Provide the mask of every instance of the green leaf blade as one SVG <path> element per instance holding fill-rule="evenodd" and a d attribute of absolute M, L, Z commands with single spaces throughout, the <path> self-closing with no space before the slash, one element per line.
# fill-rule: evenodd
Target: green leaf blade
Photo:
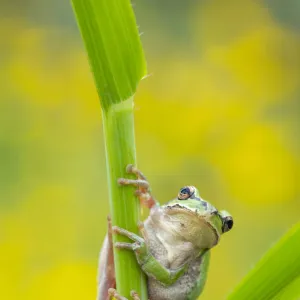
<path fill-rule="evenodd" d="M 300 298 L 300 277 L 299 275 L 296 279 L 280 291 L 272 300 L 294 300 L 299 300 Z"/>
<path fill-rule="evenodd" d="M 102 109 L 107 110 L 113 104 L 117 104 L 133 96 L 139 82 L 146 74 L 146 64 L 140 39 L 130 1 L 126 0 L 73 0 L 72 3 L 79 25 L 80 29 L 88 54 L 91 67 L 94 74 L 97 89 L 101 99 Z"/>
<path fill-rule="evenodd" d="M 290 284 L 300 276 L 300 223 L 298 223 L 273 247 L 268 251 L 265 255 L 248 274 L 228 298 L 230 300 L 238 300 L 243 299 L 252 300 L 265 300 L 272 299 L 286 288 Z M 299 289 L 293 289 L 288 292 L 299 292 Z"/>

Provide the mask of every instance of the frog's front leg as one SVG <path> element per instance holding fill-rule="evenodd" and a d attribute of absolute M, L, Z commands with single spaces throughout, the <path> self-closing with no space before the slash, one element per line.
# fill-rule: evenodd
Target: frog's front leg
<path fill-rule="evenodd" d="M 135 243 L 117 242 L 114 245 L 115 247 L 121 249 L 126 249 L 134 251 L 138 262 L 142 269 L 148 276 L 153 278 L 167 286 L 173 284 L 180 277 L 185 273 L 188 267 L 188 263 L 183 264 L 182 266 L 176 269 L 169 269 L 162 265 L 150 252 L 145 242 L 145 239 L 135 234 L 117 226 L 113 226 L 113 233 L 120 234 L 127 237 Z M 141 222 L 139 226 L 141 233 L 144 234 L 143 225 Z"/>
<path fill-rule="evenodd" d="M 126 167 L 126 171 L 127 173 L 136 175 L 137 179 L 132 179 L 120 178 L 117 182 L 121 185 L 133 185 L 137 187 L 139 187 L 138 188 L 135 193 L 135 194 L 139 199 L 141 203 L 142 204 L 148 208 L 150 209 L 154 206 L 159 204 L 158 203 L 154 198 L 151 193 L 150 185 L 149 184 L 146 178 L 141 171 L 137 169 L 134 165 L 131 164 Z"/>
<path fill-rule="evenodd" d="M 108 294 L 110 297 L 109 299 L 115 298 L 117 300 L 128 300 L 128 299 L 118 294 L 118 293 L 115 289 L 111 288 L 108 290 Z M 131 291 L 130 294 L 133 300 L 140 300 L 140 298 L 136 291 Z"/>

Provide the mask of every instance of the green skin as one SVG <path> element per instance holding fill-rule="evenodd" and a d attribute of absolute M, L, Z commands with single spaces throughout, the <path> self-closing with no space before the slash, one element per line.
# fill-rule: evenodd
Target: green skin
<path fill-rule="evenodd" d="M 128 237 L 134 243 L 115 243 L 114 247 L 133 251 L 139 264 L 148 277 L 148 291 L 150 300 L 171 299 L 196 300 L 202 291 L 206 280 L 210 254 L 209 249 L 218 244 L 221 235 L 232 228 L 233 222 L 231 215 L 225 211 L 219 211 L 208 202 L 201 198 L 197 189 L 192 186 L 185 187 L 180 190 L 177 198 L 162 206 L 152 197 L 148 183 L 142 173 L 130 164 L 127 168 L 127 172 L 136 174 L 138 180 L 119 179 L 120 185 L 134 185 L 138 187 L 137 195 L 142 203 L 150 209 L 150 215 L 144 224 L 140 223 L 139 227 L 142 237 L 117 226 L 112 227 L 111 231 L 115 234 L 119 234 Z M 127 299 L 119 295 L 115 289 L 109 289 L 107 296 L 100 289 L 98 299 L 109 299 L 113 297 L 118 300 Z M 191 265 L 197 265 L 198 260 L 199 272 L 195 275 L 191 270 Z M 139 296 L 132 291 L 132 299 L 138 300 Z M 159 244 L 163 245 L 164 256 L 159 249 Z M 185 276 L 183 285 L 179 282 Z M 188 281 L 189 290 L 185 291 Z"/>

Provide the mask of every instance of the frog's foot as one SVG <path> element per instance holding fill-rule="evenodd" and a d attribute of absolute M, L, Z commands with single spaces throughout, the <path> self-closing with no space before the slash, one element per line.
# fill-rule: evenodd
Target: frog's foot
<path fill-rule="evenodd" d="M 130 294 L 133 299 L 134 300 L 140 300 L 140 298 L 137 292 L 133 290 L 130 292 Z"/>
<path fill-rule="evenodd" d="M 128 300 L 128 299 L 124 297 L 119 295 L 115 289 L 111 288 L 109 290 L 108 288 L 108 292 L 109 298 L 110 300 L 114 298 L 117 300 Z"/>
<path fill-rule="evenodd" d="M 135 193 L 135 194 L 139 199 L 142 204 L 150 209 L 154 206 L 156 205 L 156 201 L 152 196 L 150 190 L 150 186 L 146 178 L 141 171 L 137 169 L 134 165 L 131 164 L 127 166 L 126 171 L 127 173 L 136 175 L 137 179 L 132 179 L 120 178 L 117 182 L 121 185 L 132 185 L 138 187 L 138 188 Z"/>
<path fill-rule="evenodd" d="M 139 180 L 140 179 L 147 181 L 147 180 L 143 173 L 132 164 L 128 164 L 130 165 L 127 165 L 126 170 L 126 172 L 130 174 L 135 174 Z"/>
<path fill-rule="evenodd" d="M 120 296 L 115 289 L 111 288 L 108 290 L 108 294 L 110 297 L 111 300 L 113 296 L 116 300 L 127 300 L 127 298 Z M 140 298 L 136 291 L 131 291 L 130 294 L 133 300 L 140 300 Z"/>
<path fill-rule="evenodd" d="M 139 262 L 141 262 L 147 259 L 149 252 L 145 242 L 145 239 L 141 237 L 134 233 L 130 232 L 125 229 L 121 228 L 117 226 L 112 226 L 113 233 L 122 235 L 128 237 L 131 241 L 132 239 L 133 243 L 119 242 L 115 242 L 114 246 L 119 249 L 126 249 L 134 251 L 136 255 Z M 143 223 L 139 223 L 139 230 L 140 228 L 142 234 L 144 234 L 143 225 L 140 225 Z"/>

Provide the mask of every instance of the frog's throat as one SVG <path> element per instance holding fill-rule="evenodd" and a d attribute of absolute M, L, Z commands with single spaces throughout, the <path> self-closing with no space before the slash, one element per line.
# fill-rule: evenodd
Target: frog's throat
<path fill-rule="evenodd" d="M 171 215 L 177 213 L 184 213 L 193 217 L 195 217 L 201 220 L 205 220 L 209 214 L 210 213 L 205 212 L 204 211 L 202 215 L 201 212 L 197 210 L 192 210 L 183 206 L 179 205 L 180 204 L 176 204 L 174 205 L 167 205 L 163 208 L 167 211 L 167 214 Z M 210 222 L 206 222 L 206 225 L 211 228 L 212 232 L 215 234 L 216 240 L 215 238 L 216 241 L 214 245 L 217 245 L 220 239 L 220 235 L 217 230 Z"/>

